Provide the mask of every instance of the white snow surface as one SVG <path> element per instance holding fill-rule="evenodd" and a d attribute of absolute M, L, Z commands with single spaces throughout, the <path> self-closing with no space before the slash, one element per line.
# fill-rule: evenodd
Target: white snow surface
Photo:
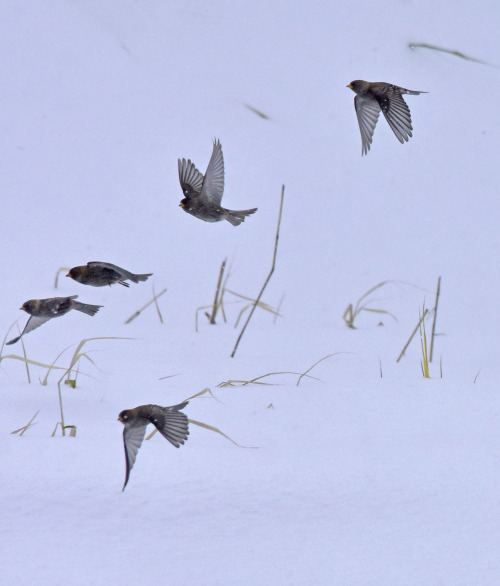
<path fill-rule="evenodd" d="M 67 368 L 81 339 L 106 337 L 85 343 L 74 389 L 61 384 L 65 424 L 76 427 L 76 437 L 51 435 L 60 417 L 57 382 L 63 372 L 42 367 L 31 365 L 29 384 L 24 363 L 7 356 L 23 356 L 21 343 L 3 348 L 0 366 L 1 518 L 2 584 L 191 584 L 210 585 L 487 585 L 500 584 L 500 424 L 498 337 L 499 248 L 498 191 L 499 5 L 489 1 L 298 2 L 57 0 L 25 3 L 7 0 L 1 5 L 1 112 L 2 271 L 0 331 L 10 340 L 28 319 L 18 308 L 28 299 L 79 294 L 79 300 L 104 306 L 93 319 L 75 310 L 24 337 L 28 359 Z M 259 208 L 240 226 L 204 223 L 181 211 L 176 159 L 189 157 L 204 173 L 216 137 L 222 141 L 226 168 L 224 206 L 234 209 Z M 211 391 L 191 399 L 185 411 L 189 418 L 217 428 L 240 445 L 192 423 L 187 444 L 176 450 L 158 434 L 143 444 L 123 494 L 125 467 L 119 411 L 144 404 L 174 405 L 207 389 Z M 348 83 L 354 79 L 381 80 L 430 93 L 405 97 L 412 114 L 414 137 L 401 146 L 381 116 L 368 157 L 361 157 L 361 140 Z M 271 268 L 282 184 L 285 192 L 275 270 L 261 300 L 280 311 L 280 318 L 258 307 L 233 358 L 231 353 L 247 313 L 234 325 L 246 302 L 226 292 L 225 311 L 212 326 L 198 308 L 212 304 L 221 262 L 227 257 L 227 289 L 255 299 Z M 100 288 L 85 287 L 56 272 L 92 260 L 111 262 L 138 273 L 155 273 L 146 283 Z M 419 334 L 398 364 L 396 360 L 425 307 L 434 308 L 437 277 L 442 276 L 431 379 L 422 377 Z M 341 319 L 346 306 L 386 279 L 365 301 L 391 314 L 361 312 L 351 330 Z M 409 49 L 411 42 L 433 43 L 488 62 L 483 64 L 428 49 Z M 152 304 L 127 326 L 125 320 L 153 298 L 153 290 L 168 290 L 158 301 L 164 324 Z M 225 381 L 248 381 L 272 373 L 255 384 L 218 387 Z M 39 412 L 23 436 L 13 433 Z M 425 322 L 429 339 L 433 316 Z"/>

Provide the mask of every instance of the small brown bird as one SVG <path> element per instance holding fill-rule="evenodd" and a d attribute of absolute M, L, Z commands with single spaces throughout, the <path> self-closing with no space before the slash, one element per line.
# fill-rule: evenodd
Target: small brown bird
<path fill-rule="evenodd" d="M 178 159 L 178 165 L 179 179 L 185 198 L 181 200 L 180 205 L 184 211 L 202 220 L 209 222 L 215 222 L 226 220 L 236 227 L 244 221 L 245 217 L 256 212 L 257 208 L 236 211 L 223 208 L 221 204 L 224 188 L 224 161 L 220 141 L 215 139 L 211 158 L 204 176 L 189 159 Z"/>
<path fill-rule="evenodd" d="M 134 274 L 124 269 L 113 264 L 97 261 L 92 261 L 83 266 L 79 266 L 72 268 L 66 276 L 70 277 L 81 284 L 88 285 L 95 287 L 101 287 L 118 283 L 126 287 L 130 285 L 124 281 L 130 280 L 135 283 L 142 281 L 146 281 L 152 274 Z"/>
<path fill-rule="evenodd" d="M 102 306 L 98 305 L 92 305 L 74 301 L 79 296 L 75 295 L 70 297 L 60 297 L 30 300 L 24 303 L 20 309 L 25 311 L 31 316 L 28 321 L 21 335 L 13 339 L 6 343 L 8 345 L 15 344 L 24 335 L 30 332 L 43 324 L 50 319 L 61 316 L 73 309 L 86 313 L 87 315 L 94 316 Z"/>
<path fill-rule="evenodd" d="M 394 133 L 400 142 L 408 141 L 412 134 L 412 128 L 410 111 L 401 94 L 419 95 L 426 92 L 410 90 L 391 84 L 383 82 L 369 82 L 361 80 L 354 80 L 347 87 L 351 89 L 357 94 L 354 99 L 355 108 L 358 120 L 362 141 L 362 155 L 367 154 L 371 147 L 373 133 L 381 110 Z"/>
<path fill-rule="evenodd" d="M 129 410 L 125 410 L 120 413 L 118 418 L 124 425 L 123 437 L 126 463 L 126 476 L 122 491 L 124 491 L 129 479 L 130 472 L 135 462 L 138 451 L 144 439 L 147 425 L 151 422 L 165 438 L 173 445 L 178 448 L 187 441 L 189 433 L 187 416 L 179 411 L 189 403 L 186 401 L 175 406 L 165 407 L 154 405 L 143 405 Z"/>

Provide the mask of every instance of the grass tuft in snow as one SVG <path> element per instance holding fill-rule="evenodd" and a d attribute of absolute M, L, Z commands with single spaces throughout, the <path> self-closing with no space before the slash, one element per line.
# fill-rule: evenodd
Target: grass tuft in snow
<path fill-rule="evenodd" d="M 425 334 L 426 349 L 425 347 L 426 357 L 424 362 L 432 362 L 433 351 L 434 347 L 434 340 L 436 336 L 436 328 L 437 312 L 440 294 L 441 281 L 441 277 L 438 278 L 435 301 L 435 307 L 431 310 L 434 314 L 433 319 L 430 348 L 430 351 L 427 355 L 427 338 Z M 425 333 L 425 324 L 422 324 L 429 313 L 429 309 L 425 309 L 425 302 L 423 308 L 423 313 L 405 345 L 397 358 L 396 362 L 399 362 L 404 355 L 408 347 L 418 331 L 420 330 L 422 335 L 421 327 L 424 327 L 424 335 Z"/>
<path fill-rule="evenodd" d="M 250 380 L 243 380 L 231 379 L 218 384 L 217 387 L 222 388 L 230 386 L 231 388 L 236 386 L 241 387 L 249 384 L 268 385 L 272 386 L 280 383 L 261 382 L 261 379 L 271 376 L 281 375 L 285 374 L 298 376 L 296 386 L 299 386 L 301 381 L 304 377 L 310 378 L 314 380 L 321 380 L 308 374 L 310 371 L 321 362 L 333 356 L 340 354 L 344 354 L 346 352 L 336 352 L 325 356 L 320 359 L 302 373 L 290 371 L 280 371 L 268 373 L 261 375 Z"/>
<path fill-rule="evenodd" d="M 212 325 L 216 324 L 215 318 L 220 309 L 224 323 L 227 323 L 226 311 L 224 304 L 225 294 L 227 293 L 249 302 L 240 311 L 236 320 L 234 327 L 237 327 L 244 312 L 255 305 L 260 308 L 273 314 L 275 319 L 280 316 L 279 311 L 268 304 L 264 302 L 236 292 L 228 289 L 226 285 L 229 278 L 229 274 L 223 279 L 227 259 L 225 259 L 221 265 L 214 301 L 212 305 L 201 306 L 196 309 L 195 320 L 195 329 L 198 333 L 198 320 L 199 312 L 208 309 L 212 311 L 203 313 Z"/>
<path fill-rule="evenodd" d="M 196 310 L 195 319 L 195 331 L 198 332 L 198 313 L 206 309 L 211 309 L 211 313 L 205 312 L 205 315 L 209 321 L 210 324 L 215 325 L 216 323 L 215 318 L 220 308 L 225 323 L 227 322 L 223 302 L 223 296 L 225 284 L 227 281 L 229 274 L 226 278 L 222 286 L 222 282 L 225 270 L 227 259 L 224 259 L 221 265 L 218 278 L 214 301 L 212 305 L 198 307 Z"/>
<path fill-rule="evenodd" d="M 363 294 L 357 301 L 355 305 L 349 304 L 343 314 L 343 319 L 349 328 L 356 329 L 354 323 L 358 315 L 363 311 L 388 315 L 397 321 L 396 317 L 388 311 L 383 309 L 370 308 L 366 305 L 371 301 L 366 301 L 366 298 L 372 294 L 373 292 L 389 283 L 393 281 L 383 281 L 376 285 Z"/>
<path fill-rule="evenodd" d="M 245 311 L 255 306 L 261 309 L 269 312 L 273 314 L 275 319 L 280 316 L 278 309 L 275 309 L 266 303 L 257 299 L 253 299 L 228 289 L 225 289 L 224 291 L 242 299 L 246 300 L 250 302 L 242 308 L 239 314 L 234 327 L 236 328 L 239 323 L 241 318 Z"/>
<path fill-rule="evenodd" d="M 61 384 L 66 377 L 64 383 L 69 385 L 74 389 L 76 386 L 76 380 L 79 369 L 79 364 L 82 358 L 85 358 L 95 366 L 94 361 L 90 358 L 86 352 L 82 352 L 82 349 L 88 342 L 96 340 L 129 340 L 133 338 L 113 337 L 95 337 L 81 340 L 74 352 L 69 365 L 64 371 L 57 383 L 58 389 L 58 396 L 60 411 L 60 421 L 56 425 L 52 435 L 54 437 L 60 424 L 63 436 L 67 435 L 65 430 L 69 429 L 71 438 L 76 435 L 76 426 L 69 426 L 65 425 L 63 403 L 62 397 Z M 62 368 L 60 367 L 55 367 L 53 363 L 50 367 L 42 384 L 46 385 L 50 371 L 54 368 Z M 72 379 L 70 375 L 75 368 L 75 373 Z M 56 359 L 60 357 L 65 350 L 60 353 Z"/>

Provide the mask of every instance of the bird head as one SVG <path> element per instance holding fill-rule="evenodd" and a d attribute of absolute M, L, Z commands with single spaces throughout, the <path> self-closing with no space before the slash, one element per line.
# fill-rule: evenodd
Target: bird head
<path fill-rule="evenodd" d="M 189 198 L 185 198 L 183 199 L 182 199 L 179 205 L 182 208 L 186 211 L 190 211 L 192 208 L 192 202 Z"/>
<path fill-rule="evenodd" d="M 120 421 L 123 423 L 127 422 L 129 418 L 129 414 L 128 410 L 124 410 L 119 414 L 118 419 Z"/>

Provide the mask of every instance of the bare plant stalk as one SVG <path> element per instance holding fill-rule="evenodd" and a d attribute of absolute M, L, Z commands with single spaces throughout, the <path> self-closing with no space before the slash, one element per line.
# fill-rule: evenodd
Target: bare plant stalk
<path fill-rule="evenodd" d="M 433 352 L 435 333 L 437 314 L 438 304 L 440 293 L 440 288 L 441 278 L 439 275 L 438 279 L 435 304 L 431 336 L 430 351 L 430 356 L 429 361 L 432 362 L 433 356 Z"/>
<path fill-rule="evenodd" d="M 219 305 L 219 296 L 220 294 L 222 281 L 225 269 L 227 259 L 224 259 L 221 265 L 214 301 L 213 306 L 212 313 L 209 320 L 210 324 L 216 324 L 215 319 Z"/>
<path fill-rule="evenodd" d="M 31 383 L 29 368 L 26 352 L 23 339 L 21 335 L 21 342 L 23 350 L 23 354 L 25 359 L 25 365 L 27 374 L 28 382 L 30 385 Z"/>
<path fill-rule="evenodd" d="M 153 288 L 153 296 L 154 294 L 153 300 L 155 304 L 159 319 L 162 324 L 164 323 L 163 318 L 159 307 L 158 300 L 157 302 L 158 297 L 155 292 L 154 285 Z"/>
<path fill-rule="evenodd" d="M 67 272 L 71 269 L 68 267 L 62 267 L 58 269 L 58 270 L 55 277 L 54 287 L 57 289 L 58 285 L 59 276 L 61 272 Z"/>
<path fill-rule="evenodd" d="M 428 309 L 427 308 L 419 320 L 416 326 L 408 340 L 397 359 L 397 362 L 401 361 L 400 360 L 404 355 L 409 345 L 419 329 L 421 324 L 425 318 L 428 313 Z"/>
<path fill-rule="evenodd" d="M 429 359 L 427 345 L 427 338 L 425 326 L 425 321 L 420 319 L 420 325 L 421 323 L 420 330 L 421 344 L 422 358 L 421 363 L 422 373 L 425 378 L 430 378 L 429 367 Z M 423 311 L 425 314 L 425 303 L 423 307 Z"/>
<path fill-rule="evenodd" d="M 123 323 L 128 324 L 141 314 L 141 312 L 145 310 L 147 307 L 153 303 L 155 303 L 159 313 L 157 301 L 158 298 L 164 294 L 167 290 L 165 287 L 158 295 L 156 295 L 153 290 L 154 295 L 153 299 L 137 311 Z M 159 312 L 160 319 L 163 323 L 161 316 Z"/>
<path fill-rule="evenodd" d="M 94 340 L 115 339 L 129 339 L 131 338 L 111 337 L 95 337 L 81 340 L 76 349 L 70 363 L 69 367 L 64 372 L 58 382 L 58 394 L 61 419 L 56 426 L 52 435 L 53 437 L 57 429 L 57 425 L 60 424 L 62 431 L 62 435 L 66 436 L 65 430 L 68 429 L 72 430 L 73 428 L 76 430 L 75 426 L 66 426 L 64 420 L 63 404 L 62 397 L 61 384 L 64 378 L 69 379 L 72 370 L 82 357 L 86 358 L 93 364 L 95 363 L 84 352 L 80 352 L 83 347 L 86 343 Z M 76 432 L 71 431 L 69 435 L 74 436 Z"/>
<path fill-rule="evenodd" d="M 281 306 L 284 300 L 285 296 L 285 294 L 283 294 L 277 306 L 275 315 L 274 316 L 273 323 L 276 323 L 277 318 L 280 314 Z"/>
<path fill-rule="evenodd" d="M 235 356 L 236 351 L 241 339 L 256 308 L 271 277 L 274 271 L 275 267 L 277 252 L 281 219 L 282 215 L 283 204 L 284 198 L 285 186 L 283 185 L 282 187 L 280 204 L 279 213 L 276 236 L 274 250 L 272 265 L 271 269 L 262 287 L 260 292 L 255 301 L 247 319 L 239 335 L 233 350 L 231 354 L 231 358 Z"/>
<path fill-rule="evenodd" d="M 61 388 L 60 384 L 61 386 L 62 377 L 58 382 L 58 394 L 59 398 L 60 414 L 61 418 L 60 422 L 62 430 L 62 435 L 65 436 L 65 424 L 64 419 L 63 406 Z"/>

